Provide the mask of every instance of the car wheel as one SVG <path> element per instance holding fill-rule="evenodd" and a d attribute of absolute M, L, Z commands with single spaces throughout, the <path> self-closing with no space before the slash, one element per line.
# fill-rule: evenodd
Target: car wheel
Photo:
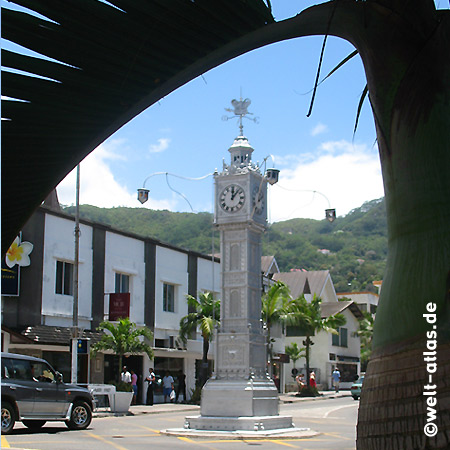
<path fill-rule="evenodd" d="M 13 428 L 15 423 L 15 413 L 14 409 L 10 403 L 6 402 L 4 402 L 1 406 L 1 433 L 4 434 L 9 434 Z"/>
<path fill-rule="evenodd" d="M 90 407 L 86 402 L 78 401 L 73 404 L 73 407 L 71 413 L 70 420 L 66 421 L 66 425 L 71 429 L 76 430 L 80 430 L 84 429 L 88 427 L 92 419 L 92 412 Z"/>
<path fill-rule="evenodd" d="M 354 395 L 352 396 L 354 400 L 358 400 L 359 397 Z"/>
<path fill-rule="evenodd" d="M 42 427 L 47 422 L 44 420 L 23 420 L 22 423 L 27 427 L 31 429 L 38 429 Z"/>

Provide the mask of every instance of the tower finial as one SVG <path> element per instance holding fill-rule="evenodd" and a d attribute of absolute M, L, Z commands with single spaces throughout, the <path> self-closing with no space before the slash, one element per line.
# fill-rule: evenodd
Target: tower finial
<path fill-rule="evenodd" d="M 243 100 L 242 97 L 242 92 L 239 100 L 234 99 L 230 102 L 233 106 L 233 109 L 229 108 L 225 108 L 226 111 L 233 113 L 233 116 L 223 116 L 221 120 L 228 120 L 233 118 L 238 117 L 239 126 L 240 132 L 240 136 L 243 136 L 243 119 L 244 117 L 258 124 L 258 117 L 251 118 L 245 116 L 249 115 L 253 115 L 253 113 L 248 112 L 248 108 L 251 103 L 251 100 L 247 98 Z"/>

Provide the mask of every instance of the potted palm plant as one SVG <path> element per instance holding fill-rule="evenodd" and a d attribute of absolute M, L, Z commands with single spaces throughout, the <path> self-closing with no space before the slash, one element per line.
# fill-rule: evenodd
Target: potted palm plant
<path fill-rule="evenodd" d="M 153 343 L 153 332 L 147 327 L 138 328 L 135 323 L 131 322 L 129 318 L 120 318 L 116 323 L 105 321 L 99 324 L 98 331 L 104 331 L 102 339 L 91 347 L 91 356 L 95 356 L 100 351 L 109 350 L 119 356 L 119 367 L 122 368 L 123 355 L 146 353 L 150 359 L 153 359 L 153 349 L 145 340 Z M 116 392 L 110 395 L 110 404 L 112 412 L 127 412 L 133 398 L 133 394 L 131 385 L 120 380 L 117 382 L 112 382 L 116 387 Z"/>

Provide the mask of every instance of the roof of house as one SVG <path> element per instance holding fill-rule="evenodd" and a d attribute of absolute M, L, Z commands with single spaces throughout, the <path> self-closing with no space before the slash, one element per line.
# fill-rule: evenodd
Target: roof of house
<path fill-rule="evenodd" d="M 72 336 L 70 327 L 66 327 L 42 325 L 38 325 L 34 326 L 29 326 L 20 333 L 35 343 L 45 344 L 62 345 L 69 345 Z M 81 332 L 80 338 L 89 338 L 92 344 L 99 341 L 103 333 L 93 331 L 85 330 Z"/>
<path fill-rule="evenodd" d="M 341 312 L 348 308 L 353 314 L 357 319 L 361 319 L 364 317 L 361 311 L 355 302 L 351 301 L 340 301 L 336 302 L 328 302 L 320 304 L 322 318 L 326 318 Z"/>
<path fill-rule="evenodd" d="M 290 289 L 292 297 L 296 298 L 303 294 L 308 294 L 308 293 L 320 295 L 327 280 L 329 276 L 329 270 L 325 270 L 323 271 L 300 271 L 275 273 L 273 277 L 274 281 L 281 281 L 288 285 Z M 307 291 L 309 286 L 309 292 Z"/>
<path fill-rule="evenodd" d="M 10 335 L 10 342 L 13 343 L 25 344 L 30 343 L 30 339 L 27 337 L 3 325 L 1 325 L 1 330 Z"/>
<path fill-rule="evenodd" d="M 279 269 L 276 261 L 275 256 L 262 256 L 261 259 L 261 270 L 264 275 L 267 276 L 271 274 L 279 273 Z"/>

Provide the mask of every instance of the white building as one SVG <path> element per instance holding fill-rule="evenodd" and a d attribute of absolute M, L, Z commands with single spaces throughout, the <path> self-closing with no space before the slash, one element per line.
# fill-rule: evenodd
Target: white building
<path fill-rule="evenodd" d="M 365 312 L 369 312 L 370 314 L 375 315 L 378 306 L 379 294 L 374 293 L 369 291 L 364 291 L 360 292 L 344 292 L 337 294 L 338 299 L 349 299 L 353 301 L 357 304 L 361 311 Z"/>
<path fill-rule="evenodd" d="M 110 293 L 129 293 L 129 318 L 139 326 L 148 326 L 154 333 L 155 358 L 151 362 L 145 354 L 125 358 L 125 363 L 139 375 L 140 401 L 145 399 L 146 386 L 143 381 L 150 367 L 154 367 L 157 375 L 162 376 L 167 369 L 175 376 L 180 369 L 186 374 L 187 394 L 195 387 L 196 362 L 202 359 L 202 342 L 199 334 L 187 342 L 186 348 L 177 340 L 180 319 L 188 313 L 187 294 L 196 296 L 200 291 L 212 291 L 218 299 L 220 287 L 220 264 L 217 258 L 186 250 L 148 238 L 117 230 L 105 225 L 81 220 L 78 317 L 79 326 L 85 330 L 82 336 L 94 342 L 101 336 L 95 331 L 100 322 L 110 317 Z M 19 296 L 2 296 L 2 350 L 33 355 L 47 359 L 63 374 L 66 380 L 70 380 L 70 330 L 73 312 L 74 224 L 74 217 L 43 205 L 35 212 L 22 231 L 22 241 L 32 242 L 34 248 L 30 255 L 31 265 L 20 269 Z M 117 378 L 119 371 L 117 356 L 99 353 L 91 362 L 88 354 L 79 354 L 78 382 L 106 383 Z M 155 401 L 161 400 L 159 387 L 155 393 Z M 209 350 L 209 358 L 213 359 L 214 345 Z"/>

